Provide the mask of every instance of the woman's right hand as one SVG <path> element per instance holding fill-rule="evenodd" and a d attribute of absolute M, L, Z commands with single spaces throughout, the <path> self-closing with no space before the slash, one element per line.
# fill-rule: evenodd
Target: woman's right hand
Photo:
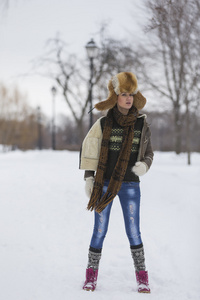
<path fill-rule="evenodd" d="M 92 197 L 91 196 L 94 184 L 94 177 L 88 177 L 84 180 L 86 181 L 85 186 L 85 192 L 88 198 Z"/>

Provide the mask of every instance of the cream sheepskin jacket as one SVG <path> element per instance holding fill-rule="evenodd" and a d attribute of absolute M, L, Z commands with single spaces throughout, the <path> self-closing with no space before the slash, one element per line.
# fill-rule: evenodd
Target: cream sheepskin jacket
<path fill-rule="evenodd" d="M 101 146 L 102 138 L 101 118 L 97 120 L 89 131 L 84 140 L 82 144 L 80 155 L 80 164 L 79 168 L 83 170 L 87 170 L 96 171 L 97 169 L 99 158 Z M 149 169 L 152 163 L 153 159 L 153 153 L 151 145 L 151 138 L 150 140 L 151 133 L 148 125 L 146 121 L 146 115 L 139 115 L 138 118 L 144 117 L 144 125 L 142 131 L 139 151 L 137 161 L 142 161 L 147 165 L 147 169 Z"/>

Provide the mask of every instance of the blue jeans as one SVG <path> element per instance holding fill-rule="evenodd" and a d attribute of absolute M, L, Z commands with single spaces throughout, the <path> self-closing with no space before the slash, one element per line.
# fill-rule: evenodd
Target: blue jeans
<path fill-rule="evenodd" d="M 120 201 L 123 213 L 125 225 L 126 233 L 130 243 L 130 246 L 134 246 L 138 245 L 142 243 L 140 231 L 140 187 L 139 182 L 122 182 L 121 188 L 118 194 Z M 113 201 L 108 204 L 104 210 L 100 213 L 95 212 L 95 219 L 93 233 L 91 241 L 90 246 L 97 249 L 102 249 L 104 240 L 107 232 L 108 228 L 110 213 Z M 102 196 L 106 192 L 109 182 L 107 179 L 104 183 L 103 192 Z"/>

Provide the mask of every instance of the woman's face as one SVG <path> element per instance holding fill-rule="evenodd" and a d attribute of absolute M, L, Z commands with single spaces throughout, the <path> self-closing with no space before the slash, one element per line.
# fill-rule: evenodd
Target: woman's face
<path fill-rule="evenodd" d="M 133 94 L 129 93 L 122 93 L 118 95 L 117 104 L 118 109 L 121 113 L 126 115 L 127 114 L 128 114 L 129 109 L 132 107 L 133 103 Z"/>

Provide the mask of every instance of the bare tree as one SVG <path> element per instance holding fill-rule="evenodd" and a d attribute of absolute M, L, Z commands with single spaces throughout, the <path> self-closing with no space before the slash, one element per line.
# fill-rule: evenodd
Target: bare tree
<path fill-rule="evenodd" d="M 147 34 L 151 35 L 151 47 L 150 51 L 144 51 L 148 62 L 154 60 L 152 64 L 151 72 L 147 72 L 143 70 L 143 76 L 150 87 L 158 91 L 161 96 L 171 101 L 173 109 L 175 137 L 175 150 L 178 155 L 181 151 L 181 129 L 183 124 L 182 113 L 185 110 L 187 125 L 187 131 L 184 136 L 188 139 L 188 153 L 190 153 L 189 138 L 190 140 L 190 122 L 189 113 L 198 106 L 199 100 L 200 66 L 198 57 L 200 53 L 199 41 L 200 29 L 200 21 L 199 0 L 182 0 L 178 1 L 166 0 L 146 0 L 145 2 L 150 12 L 150 19 L 149 24 L 146 28 Z M 190 162 L 188 154 L 188 164 Z"/>
<path fill-rule="evenodd" d="M 85 135 L 83 123 L 85 117 L 88 110 L 89 99 L 88 78 L 88 61 L 78 59 L 76 55 L 68 53 L 66 43 L 58 37 L 50 39 L 47 44 L 48 51 L 38 59 L 36 59 L 34 68 L 42 75 L 51 77 L 55 81 L 69 108 L 79 130 L 80 135 L 79 144 Z M 99 52 L 94 64 L 93 84 L 94 88 L 94 101 L 99 101 L 103 99 L 107 96 L 107 83 L 111 76 L 117 72 L 124 71 L 125 68 L 130 69 L 134 62 L 133 53 L 130 46 L 125 43 L 125 42 L 112 39 L 107 37 L 105 25 L 103 25 L 98 34 L 100 42 L 99 43 Z"/>
<path fill-rule="evenodd" d="M 13 1 L 9 0 L 0 0 L 0 8 L 1 8 L 3 12 L 7 11 L 12 1 L 13 2 L 17 2 L 19 0 L 13 0 L 15 1 L 11 0 Z"/>
<path fill-rule="evenodd" d="M 22 95 L 17 88 L 9 88 L 9 89 L 2 84 L 0 84 L 0 144 L 2 145 L 3 149 L 7 149 L 7 147 L 11 147 L 13 149 L 17 148 L 24 149 L 32 149 L 36 148 L 38 136 L 37 115 L 34 109 L 29 106 L 26 101 L 26 96 Z"/>
<path fill-rule="evenodd" d="M 10 1 L 8 0 L 1 0 L 0 5 L 0 7 L 4 10 L 8 8 L 9 4 Z"/>

